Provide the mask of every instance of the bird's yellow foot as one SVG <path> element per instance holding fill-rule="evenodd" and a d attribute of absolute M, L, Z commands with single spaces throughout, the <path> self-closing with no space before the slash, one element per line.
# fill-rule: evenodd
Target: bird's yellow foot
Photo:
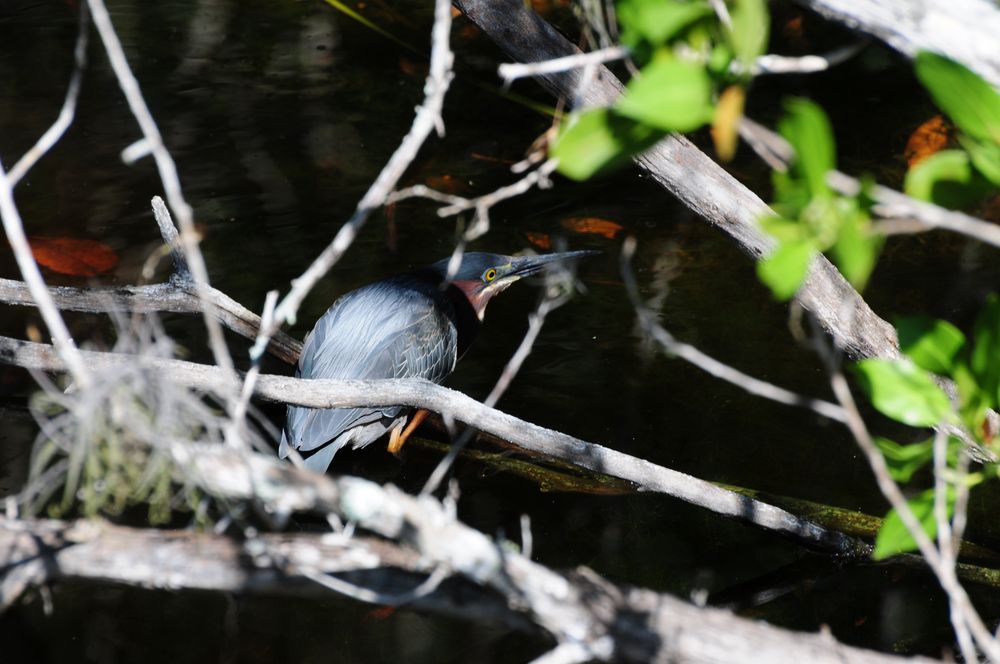
<path fill-rule="evenodd" d="M 429 415 L 429 411 L 422 409 L 418 409 L 410 421 L 404 429 L 396 428 L 392 430 L 388 447 L 388 451 L 393 454 L 397 454 L 401 449 L 408 438 L 417 427 Z"/>

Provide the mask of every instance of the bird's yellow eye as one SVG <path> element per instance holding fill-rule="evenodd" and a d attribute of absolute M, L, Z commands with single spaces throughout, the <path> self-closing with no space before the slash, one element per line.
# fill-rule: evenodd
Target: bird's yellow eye
<path fill-rule="evenodd" d="M 484 281 L 488 282 L 492 281 L 496 278 L 497 274 L 496 270 L 493 268 L 489 268 L 491 269 L 486 270 L 483 276 Z"/>

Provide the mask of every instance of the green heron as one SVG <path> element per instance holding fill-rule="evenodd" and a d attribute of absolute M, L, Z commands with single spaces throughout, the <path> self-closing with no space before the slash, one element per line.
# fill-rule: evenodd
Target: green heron
<path fill-rule="evenodd" d="M 549 263 L 575 259 L 598 253 L 593 251 L 574 251 L 541 256 L 515 257 L 486 253 L 465 253 L 453 277 L 448 281 L 448 258 L 411 273 L 385 279 L 345 294 L 319 319 L 305 341 L 295 376 L 310 379 L 372 379 L 421 377 L 436 382 L 444 381 L 475 338 L 490 299 L 521 278 L 541 271 Z M 284 459 L 292 447 L 301 453 L 308 468 L 324 474 L 338 450 L 349 444 L 360 449 L 390 432 L 389 452 L 396 453 L 419 423 L 428 415 L 421 409 L 410 419 L 410 408 L 401 406 L 317 409 L 289 406 L 279 452 Z"/>

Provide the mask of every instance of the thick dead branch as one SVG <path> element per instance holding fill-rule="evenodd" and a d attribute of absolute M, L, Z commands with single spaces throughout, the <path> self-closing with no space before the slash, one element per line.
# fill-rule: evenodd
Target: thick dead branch
<path fill-rule="evenodd" d="M 742 250 L 756 260 L 768 253 L 773 243 L 757 226 L 756 219 L 771 211 L 762 200 L 725 171 L 684 137 L 671 135 L 635 159 L 637 164 L 688 207 L 734 240 Z M 852 358 L 899 356 L 895 332 L 890 324 L 878 317 L 829 261 L 820 256 L 813 262 L 809 276 L 798 296 L 799 302 L 814 315 L 839 346 Z M 572 44 L 518 0 L 459 0 L 462 10 L 513 59 L 523 62 L 538 62 L 570 55 L 579 52 Z M 584 82 L 578 70 L 541 75 L 538 79 L 557 96 L 582 99 L 585 105 L 610 105 L 621 95 L 622 85 L 607 68 L 598 65 L 598 74 Z"/>
<path fill-rule="evenodd" d="M 367 502 L 364 525 L 386 538 L 269 534 L 241 542 L 221 535 L 125 528 L 97 522 L 11 521 L 0 519 L 0 601 L 7 606 L 26 585 L 63 580 L 95 580 L 148 588 L 213 590 L 238 593 L 275 594 L 314 597 L 330 593 L 324 586 L 307 581 L 317 575 L 332 575 L 355 586 L 390 595 L 407 591 L 433 566 L 442 565 L 458 575 L 411 602 L 411 607 L 525 631 L 543 628 L 561 643 L 584 649 L 587 659 L 646 662 L 897 662 L 900 658 L 843 646 L 828 635 L 793 633 L 717 609 L 695 607 L 669 595 L 616 586 L 584 568 L 570 574 L 557 573 L 497 544 L 455 520 L 439 502 L 419 499 L 356 478 L 324 478 L 329 493 L 339 495 L 342 515 L 352 514 L 349 503 L 362 496 Z"/>
<path fill-rule="evenodd" d="M 413 406 L 436 412 L 501 437 L 523 448 L 551 456 L 590 470 L 632 481 L 645 489 L 664 493 L 724 515 L 734 517 L 786 536 L 810 548 L 855 557 L 866 557 L 871 549 L 865 542 L 823 528 L 778 508 L 726 490 L 705 481 L 602 446 L 535 425 L 486 406 L 459 392 L 420 379 L 363 381 L 305 380 L 272 375 L 260 375 L 255 390 L 255 396 L 270 401 L 316 408 L 397 405 Z M 206 392 L 215 392 L 224 386 L 225 377 L 217 367 L 176 360 L 150 359 L 147 364 L 178 382 Z M 0 337 L 0 362 L 47 371 L 64 371 L 64 364 L 50 346 Z M 136 361 L 134 357 L 124 354 L 83 351 L 83 357 L 91 366 L 107 368 Z"/>
<path fill-rule="evenodd" d="M 827 18 L 876 37 L 911 58 L 921 49 L 938 52 L 966 65 L 996 86 L 1000 88 L 1000 46 L 997 39 L 1000 34 L 1000 8 L 990 0 L 796 0 Z"/>

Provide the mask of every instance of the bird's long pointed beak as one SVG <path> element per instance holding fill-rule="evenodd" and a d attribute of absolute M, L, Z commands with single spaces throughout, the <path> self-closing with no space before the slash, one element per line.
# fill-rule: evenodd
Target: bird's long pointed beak
<path fill-rule="evenodd" d="M 586 250 L 566 252 L 535 256 L 519 257 L 514 259 L 511 264 L 511 270 L 504 276 L 522 278 L 540 272 L 548 265 L 557 262 L 576 260 L 586 257 L 600 254 L 600 251 Z"/>

